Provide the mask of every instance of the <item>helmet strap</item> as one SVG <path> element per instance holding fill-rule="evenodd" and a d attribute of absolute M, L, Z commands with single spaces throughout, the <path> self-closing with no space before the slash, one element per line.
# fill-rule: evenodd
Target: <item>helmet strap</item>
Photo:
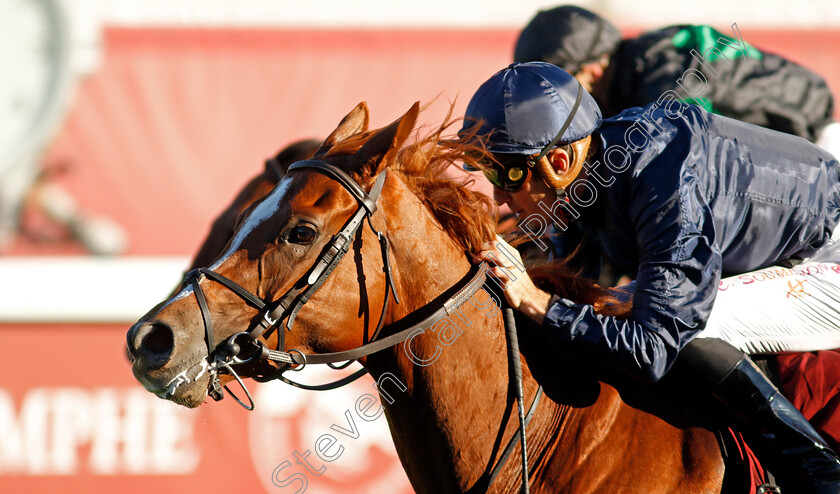
<path fill-rule="evenodd" d="M 563 205 L 565 205 L 568 201 L 568 196 L 564 188 L 555 188 L 557 189 L 553 189 L 555 194 L 556 200 L 557 201 L 558 201 Z"/>
<path fill-rule="evenodd" d="M 533 160 L 534 166 L 540 174 L 545 184 L 550 188 L 554 190 L 558 199 L 566 200 L 566 196 L 565 189 L 578 174 L 582 165 L 582 160 L 578 165 L 577 160 L 570 164 L 570 169 L 561 176 L 556 173 L 547 156 L 548 154 L 561 139 L 571 124 L 581 102 L 584 90 L 582 86 L 578 83 L 578 90 L 576 95 L 576 99 L 565 121 L 556 135 L 541 151 Z M 589 141 L 590 136 L 587 136 L 587 146 Z M 579 156 L 575 151 L 575 158 Z"/>

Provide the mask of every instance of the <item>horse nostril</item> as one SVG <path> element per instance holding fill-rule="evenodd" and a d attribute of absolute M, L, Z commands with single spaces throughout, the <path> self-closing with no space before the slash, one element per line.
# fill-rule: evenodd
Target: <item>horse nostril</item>
<path fill-rule="evenodd" d="M 166 324 L 158 322 L 159 323 L 146 323 L 138 327 L 133 328 L 129 336 L 128 346 L 130 354 L 136 358 L 144 360 L 151 367 L 159 367 L 165 364 L 171 358 L 174 348 L 174 334 L 171 328 Z"/>
<path fill-rule="evenodd" d="M 172 331 L 168 325 L 160 324 L 153 324 L 151 329 L 144 339 L 143 338 L 142 346 L 148 351 L 155 354 L 170 354 L 174 346 L 174 336 Z"/>

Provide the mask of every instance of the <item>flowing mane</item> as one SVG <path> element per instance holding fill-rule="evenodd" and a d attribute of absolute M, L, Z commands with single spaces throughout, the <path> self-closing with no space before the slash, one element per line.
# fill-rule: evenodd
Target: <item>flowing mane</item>
<path fill-rule="evenodd" d="M 447 168 L 465 161 L 477 168 L 481 167 L 480 161 L 488 154 L 482 144 L 469 144 L 473 139 L 442 139 L 443 134 L 459 121 L 452 119 L 452 108 L 439 127 L 430 131 L 422 128 L 418 129 L 416 140 L 401 149 L 391 169 L 418 196 L 449 235 L 465 252 L 476 252 L 483 243 L 496 239 L 497 210 L 492 199 L 470 187 L 476 182 L 473 177 L 457 180 L 446 176 Z M 607 315 L 628 316 L 631 308 L 630 302 L 621 300 L 613 293 L 597 285 L 570 268 L 565 258 L 551 261 L 537 260 L 525 260 L 529 274 L 541 288 L 574 301 L 593 305 L 597 312 Z M 355 140 L 348 140 L 335 146 L 333 152 L 355 152 L 358 148 Z M 356 177 L 360 182 L 371 185 L 374 178 L 372 172 Z M 515 245 L 528 240 L 523 236 L 511 243 Z M 360 134 L 362 142 L 374 131 Z"/>
<path fill-rule="evenodd" d="M 495 238 L 498 219 L 496 209 L 491 198 L 470 188 L 474 181 L 471 177 L 460 182 L 445 176 L 446 169 L 463 159 L 473 147 L 463 144 L 456 144 L 445 147 L 438 145 L 440 130 L 429 134 L 400 151 L 396 166 L 392 168 L 429 209 L 442 226 L 462 249 L 469 252 L 477 251 L 482 244 Z"/>

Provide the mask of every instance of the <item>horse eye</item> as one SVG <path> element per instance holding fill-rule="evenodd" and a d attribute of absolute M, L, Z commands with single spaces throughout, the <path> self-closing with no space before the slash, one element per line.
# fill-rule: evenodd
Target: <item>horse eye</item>
<path fill-rule="evenodd" d="M 291 243 L 303 244 L 305 245 L 311 243 L 317 235 L 317 232 L 311 227 L 307 225 L 299 225 L 291 230 L 288 240 Z"/>

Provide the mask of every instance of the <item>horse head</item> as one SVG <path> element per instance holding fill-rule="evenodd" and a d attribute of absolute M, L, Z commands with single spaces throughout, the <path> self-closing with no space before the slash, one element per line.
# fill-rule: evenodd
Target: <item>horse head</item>
<path fill-rule="evenodd" d="M 375 274 L 382 273 L 381 232 L 387 228 L 381 215 L 374 212 L 376 198 L 367 203 L 358 196 L 371 187 L 377 176 L 385 178 L 384 169 L 393 164 L 414 127 L 419 109 L 418 103 L 392 124 L 376 131 L 368 131 L 368 110 L 363 102 L 353 109 L 315 152 L 315 160 L 297 163 L 315 163 L 346 174 L 358 190 L 316 169 L 293 165 L 283 170 L 284 176 L 273 190 L 246 210 L 224 252 L 205 270 L 194 271 L 178 293 L 151 310 L 127 332 L 127 343 L 135 376 L 150 392 L 190 407 L 198 407 L 213 390 L 216 358 L 225 342 L 228 349 L 241 342 L 230 338 L 263 324 L 263 330 L 251 334 L 264 345 L 249 350 L 256 351 L 267 348 L 292 349 L 299 354 L 333 352 L 359 346 L 370 340 L 376 322 L 371 314 L 379 315 L 386 296 L 386 279 Z M 257 361 L 239 367 L 244 375 L 275 373 L 277 365 Z M 336 248 L 336 238 L 344 242 L 340 248 L 354 253 L 344 261 L 325 266 L 325 260 Z M 266 326 L 268 313 L 278 301 L 292 305 L 279 311 L 285 320 Z M 325 272 L 322 280 L 313 280 L 313 271 Z M 346 226 L 355 219 L 355 231 L 348 233 Z M 362 228 L 362 220 L 368 221 L 371 228 Z M 218 279 L 229 280 L 230 284 L 218 283 Z M 222 375 L 222 384 L 232 378 Z"/>

